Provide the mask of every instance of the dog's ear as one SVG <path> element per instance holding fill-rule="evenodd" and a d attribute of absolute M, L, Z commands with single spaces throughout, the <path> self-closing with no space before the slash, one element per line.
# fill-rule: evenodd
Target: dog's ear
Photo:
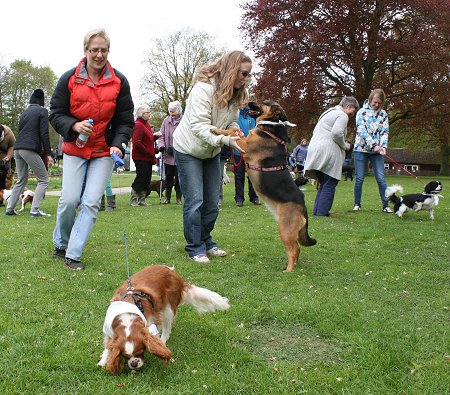
<path fill-rule="evenodd" d="M 424 190 L 425 194 L 431 194 L 436 188 L 436 183 L 437 182 L 433 181 L 425 185 L 425 186 Z"/>
<path fill-rule="evenodd" d="M 147 350 L 149 352 L 162 359 L 166 363 L 171 359 L 172 353 L 164 344 L 160 339 L 149 332 L 145 329 L 144 339 L 144 343 Z"/>
<path fill-rule="evenodd" d="M 123 364 L 121 356 L 121 352 L 119 348 L 113 342 L 110 347 L 109 349 L 110 353 L 109 354 L 109 358 L 107 363 L 106 370 L 113 374 L 117 374 L 120 373 L 123 367 Z"/>

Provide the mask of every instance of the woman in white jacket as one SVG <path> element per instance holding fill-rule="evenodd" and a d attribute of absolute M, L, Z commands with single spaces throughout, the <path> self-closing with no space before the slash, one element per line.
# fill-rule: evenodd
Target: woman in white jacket
<path fill-rule="evenodd" d="M 211 236 L 218 214 L 218 207 L 221 178 L 219 152 L 224 144 L 241 151 L 236 142 L 239 138 L 239 127 L 237 123 L 239 106 L 244 99 L 246 86 L 251 75 L 252 63 L 250 58 L 241 51 L 232 51 L 224 55 L 211 64 L 200 68 L 194 79 L 194 85 L 187 100 L 185 113 L 173 136 L 174 150 L 181 190 L 184 197 L 183 216 L 184 235 L 187 242 L 185 249 L 192 260 L 202 263 L 209 262 L 208 256 L 225 256 L 226 252 L 218 248 Z M 217 134 L 218 129 L 231 131 L 230 135 Z"/>
<path fill-rule="evenodd" d="M 349 117 L 355 115 L 359 108 L 359 104 L 355 98 L 351 96 L 345 96 L 341 101 L 339 105 L 325 111 L 320 117 L 314 129 L 312 138 L 309 145 L 305 165 L 305 170 L 307 175 L 318 180 L 319 184 L 313 210 L 313 215 L 320 216 L 329 216 L 334 199 L 335 189 L 341 177 L 345 151 L 350 149 L 350 144 L 345 141 Z"/>

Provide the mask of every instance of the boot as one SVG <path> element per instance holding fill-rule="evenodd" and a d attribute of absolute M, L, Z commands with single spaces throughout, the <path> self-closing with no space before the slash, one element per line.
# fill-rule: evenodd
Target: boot
<path fill-rule="evenodd" d="M 116 196 L 114 195 L 110 196 L 108 196 L 106 197 L 107 201 L 107 206 L 105 210 L 106 212 L 110 212 L 113 211 L 116 207 Z"/>
<path fill-rule="evenodd" d="M 181 192 L 176 192 L 176 204 L 178 205 L 182 205 L 182 196 Z"/>
<path fill-rule="evenodd" d="M 146 203 L 145 200 L 147 193 L 145 190 L 141 192 L 140 191 L 138 198 L 138 205 L 141 206 L 148 206 L 151 204 Z"/>
<path fill-rule="evenodd" d="M 166 188 L 165 191 L 165 200 L 161 203 L 164 204 L 170 204 L 172 188 Z"/>
<path fill-rule="evenodd" d="M 139 205 L 138 204 L 139 195 L 133 188 L 131 191 L 130 203 L 130 207 L 131 206 L 135 207 Z"/>
<path fill-rule="evenodd" d="M 101 199 L 100 204 L 99 211 L 105 211 L 105 195 L 103 195 Z"/>

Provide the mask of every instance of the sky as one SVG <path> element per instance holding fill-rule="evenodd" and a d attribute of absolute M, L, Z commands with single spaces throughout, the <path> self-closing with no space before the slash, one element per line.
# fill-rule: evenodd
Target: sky
<path fill-rule="evenodd" d="M 111 39 L 111 51 L 108 58 L 112 66 L 123 73 L 129 81 L 135 105 L 139 105 L 139 84 L 145 69 L 142 63 L 146 55 L 152 48 L 152 39 L 163 38 L 175 32 L 187 27 L 197 31 L 203 31 L 216 38 L 217 45 L 232 50 L 244 50 L 238 28 L 241 22 L 242 9 L 238 6 L 244 0 L 173 0 L 163 1 L 144 0 L 116 1 L 80 0 L 73 1 L 55 0 L 9 0 L 2 2 L 2 14 L 0 46 L 0 63 L 8 64 L 17 59 L 30 60 L 34 66 L 49 66 L 59 76 L 71 68 L 76 66 L 83 56 L 83 37 L 91 28 L 104 27 Z"/>

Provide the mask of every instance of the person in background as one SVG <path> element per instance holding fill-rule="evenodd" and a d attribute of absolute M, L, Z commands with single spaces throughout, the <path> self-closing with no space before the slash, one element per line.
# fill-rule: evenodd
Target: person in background
<path fill-rule="evenodd" d="M 345 178 L 344 179 L 346 182 L 349 177 L 353 182 L 353 168 L 354 170 L 353 161 L 353 147 L 354 149 L 353 143 L 352 143 L 348 140 L 346 140 L 346 144 L 347 142 L 351 148 L 345 152 L 345 156 L 343 164 L 342 172 Z"/>
<path fill-rule="evenodd" d="M 88 32 L 83 41 L 84 56 L 76 67 L 63 74 L 59 80 L 50 102 L 50 122 L 53 127 L 64 139 L 62 145 L 63 163 L 62 193 L 58 204 L 56 224 L 53 234 L 54 257 L 64 259 L 64 265 L 73 270 L 80 270 L 85 267 L 81 262 L 81 257 L 97 217 L 101 199 L 114 165 L 111 155 L 115 153 L 122 158 L 124 154 L 124 148 L 130 140 L 134 124 L 133 112 L 134 108 L 128 81 L 123 74 L 113 68 L 108 61 L 110 46 L 110 40 L 104 29 L 96 29 Z M 86 145 L 80 148 L 75 141 L 81 134 L 88 137 Z"/>
<path fill-rule="evenodd" d="M 166 189 L 165 190 L 165 200 L 161 203 L 166 204 L 170 204 L 171 200 L 172 188 L 175 187 L 176 197 L 176 204 L 182 205 L 182 196 L 180 186 L 179 187 L 178 175 L 173 148 L 173 134 L 182 119 L 182 109 L 180 101 L 175 101 L 168 104 L 168 110 L 169 114 L 163 121 L 160 130 L 161 136 L 158 140 L 158 149 L 163 155 L 165 182 Z"/>
<path fill-rule="evenodd" d="M 238 150 L 234 150 L 232 154 L 233 162 L 233 169 L 235 176 L 235 203 L 237 207 L 242 207 L 245 199 L 244 196 L 245 174 L 246 176 L 245 168 L 246 166 L 243 158 Z M 247 137 L 250 131 L 255 127 L 256 123 L 255 119 L 249 115 L 250 108 L 248 106 L 248 101 L 247 98 L 241 105 L 239 113 L 238 123 L 244 137 Z M 261 205 L 258 197 L 249 178 L 247 176 L 248 186 L 248 194 L 250 202 L 256 205 Z"/>
<path fill-rule="evenodd" d="M 307 140 L 303 138 L 300 143 L 301 144 L 297 145 L 291 155 L 291 156 L 295 163 L 297 172 L 302 173 L 304 168 L 304 164 L 307 154 L 308 146 L 308 142 Z"/>
<path fill-rule="evenodd" d="M 354 204 L 353 211 L 357 211 L 361 210 L 362 192 L 362 187 L 368 162 L 370 161 L 377 182 L 382 205 L 382 211 L 385 213 L 393 213 L 393 211 L 388 205 L 388 201 L 385 196 L 386 187 L 384 163 L 384 157 L 388 144 L 389 122 L 387 113 L 383 108 L 386 98 L 384 91 L 381 89 L 373 89 L 356 116 L 356 133 L 354 147 L 355 182 L 354 187 Z"/>
<path fill-rule="evenodd" d="M 237 123 L 239 107 L 246 95 L 246 86 L 251 75 L 252 63 L 250 58 L 241 51 L 232 51 L 225 54 L 209 65 L 201 67 L 195 75 L 192 89 L 189 95 L 184 115 L 174 134 L 174 148 L 181 190 L 184 198 L 183 215 L 184 236 L 187 242 L 185 249 L 189 257 L 196 262 L 203 263 L 209 262 L 208 256 L 226 256 L 226 252 L 218 247 L 211 235 L 219 212 L 218 208 L 221 178 L 220 159 L 220 151 L 223 144 L 240 150 L 236 142 L 240 137 L 240 131 Z M 224 134 L 226 128 L 229 135 Z"/>
<path fill-rule="evenodd" d="M 37 179 L 37 183 L 30 211 L 30 216 L 35 217 L 46 217 L 51 215 L 40 210 L 40 205 L 48 186 L 49 180 L 47 169 L 41 157 L 41 150 L 45 154 L 49 163 L 52 163 L 49 133 L 48 111 L 44 107 L 44 91 L 41 89 L 36 89 L 32 94 L 29 101 L 29 105 L 25 111 L 21 113 L 19 120 L 19 132 L 14 147 L 14 154 L 18 179 L 13 188 L 8 203 L 5 214 L 8 215 L 18 215 L 15 207 L 28 181 L 28 171 L 30 166 Z"/>
<path fill-rule="evenodd" d="M 231 150 L 229 146 L 223 145 L 222 147 L 219 155 L 220 159 L 220 168 L 221 172 L 220 177 L 221 185 L 220 183 L 219 204 L 219 208 L 223 203 L 224 199 L 223 188 L 225 181 L 224 181 L 226 173 L 226 165 L 229 160 L 231 157 Z"/>
<path fill-rule="evenodd" d="M 312 137 L 310 142 L 304 167 L 305 174 L 320 181 L 316 196 L 313 211 L 313 215 L 320 216 L 330 216 L 330 210 L 333 204 L 336 187 L 342 175 L 342 167 L 345 155 L 345 151 L 350 149 L 350 145 L 345 142 L 349 118 L 355 115 L 359 108 L 359 104 L 355 98 L 351 96 L 345 96 L 338 105 L 324 112 L 320 117 L 314 129 Z"/>
<path fill-rule="evenodd" d="M 152 127 L 149 122 L 150 118 L 150 107 L 147 105 L 143 105 L 137 108 L 135 127 L 134 125 L 132 140 L 132 157 L 136 167 L 136 176 L 131 186 L 132 187 L 130 201 L 130 205 L 134 207 L 139 206 L 148 206 L 149 204 L 145 202 L 152 176 L 152 166 L 157 163 L 155 152 L 155 136 Z"/>
<path fill-rule="evenodd" d="M 14 146 L 16 139 L 13 132 L 8 126 L 0 124 L 0 190 L 10 189 L 12 182 L 12 169 L 11 160 L 14 154 Z M 4 205 L 3 198 L 0 197 L 0 207 Z"/>

